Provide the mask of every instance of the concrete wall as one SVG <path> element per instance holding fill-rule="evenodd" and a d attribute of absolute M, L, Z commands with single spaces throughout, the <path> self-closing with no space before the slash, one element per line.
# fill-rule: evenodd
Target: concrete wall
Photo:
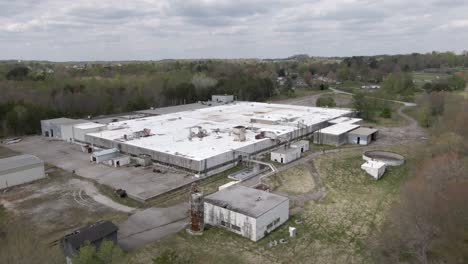
<path fill-rule="evenodd" d="M 61 139 L 68 142 L 74 142 L 73 125 L 71 124 L 69 125 L 61 125 Z"/>
<path fill-rule="evenodd" d="M 293 148 L 294 151 L 290 151 L 285 153 L 277 152 L 271 152 L 271 160 L 276 162 L 283 163 L 283 164 L 288 163 L 300 158 L 301 156 L 301 149 L 299 148 Z"/>
<path fill-rule="evenodd" d="M 238 160 L 240 155 L 242 159 L 246 159 L 251 155 L 267 150 L 280 144 L 310 135 L 317 130 L 327 126 L 327 122 L 325 121 L 311 126 L 306 126 L 286 134 L 277 140 L 272 140 L 268 138 L 256 141 L 251 144 L 238 149 L 239 150 L 229 151 L 216 155 L 204 160 L 195 160 L 185 157 L 143 148 L 126 144 L 123 142 L 117 142 L 89 135 L 85 135 L 85 141 L 96 146 L 104 148 L 115 148 L 119 149 L 121 153 L 137 156 L 141 154 L 148 154 L 154 161 L 168 165 L 184 168 L 195 173 L 205 174 L 209 171 L 219 169 L 219 168 L 232 166 Z"/>
<path fill-rule="evenodd" d="M 112 153 L 111 153 L 100 155 L 91 154 L 91 158 L 90 156 L 91 161 L 98 163 L 99 163 L 110 160 L 118 156 L 119 154 L 118 152 L 114 152 Z"/>
<path fill-rule="evenodd" d="M 212 95 L 212 101 L 217 102 L 227 103 L 235 101 L 234 100 L 234 96 L 232 95 Z"/>
<path fill-rule="evenodd" d="M 49 122 L 45 120 L 42 120 L 41 123 L 41 127 L 42 135 L 45 136 L 48 132 L 48 137 L 54 137 L 52 138 L 62 139 L 61 131 L 61 127 L 59 125 L 52 123 Z"/>
<path fill-rule="evenodd" d="M 278 227 L 289 219 L 289 200 L 287 200 L 282 203 L 278 205 L 274 208 L 257 218 L 256 223 L 256 236 L 255 234 L 256 239 L 255 241 L 259 240 L 265 236 L 265 232 L 270 233 Z M 266 227 L 271 224 L 273 225 L 269 228 Z M 274 221 L 278 219 L 279 217 L 279 221 Z"/>
<path fill-rule="evenodd" d="M 219 226 L 225 228 L 230 231 L 243 236 L 250 239 L 254 241 L 258 241 L 256 234 L 256 219 L 212 204 L 205 202 L 204 205 L 204 216 L 205 224 L 209 224 L 215 226 Z M 232 225 L 240 227 L 240 231 L 228 227 L 222 226 L 221 221 L 224 221 Z"/>
<path fill-rule="evenodd" d="M 300 140 L 302 141 L 294 142 L 295 143 L 291 144 L 291 147 L 301 149 L 302 151 L 300 152 L 305 152 L 309 150 L 309 141 L 305 140 Z"/>
<path fill-rule="evenodd" d="M 371 141 L 371 137 L 370 135 L 366 136 L 360 135 L 348 134 L 348 143 L 351 144 L 358 144 L 358 137 L 359 139 L 359 144 L 362 145 L 368 145 Z"/>
<path fill-rule="evenodd" d="M 34 181 L 40 179 L 45 178 L 44 164 L 36 164 L 29 167 L 19 168 L 15 171 L 10 172 L 2 175 L 0 175 L 0 189 L 22 184 Z"/>
<path fill-rule="evenodd" d="M 84 143 L 88 143 L 85 138 L 85 134 L 90 133 L 94 133 L 102 131 L 107 129 L 107 127 L 96 127 L 87 129 L 83 129 L 75 127 L 73 127 L 73 130 L 74 140 Z"/>
<path fill-rule="evenodd" d="M 335 135 L 323 133 L 322 133 L 318 131 L 313 133 L 313 142 L 316 144 L 332 145 L 339 146 L 347 143 L 348 139 L 347 137 L 347 133 L 344 133 L 339 135 Z"/>

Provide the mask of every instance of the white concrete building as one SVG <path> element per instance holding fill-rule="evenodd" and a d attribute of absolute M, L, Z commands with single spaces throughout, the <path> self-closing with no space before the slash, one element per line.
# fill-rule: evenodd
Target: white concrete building
<path fill-rule="evenodd" d="M 365 170 L 366 172 L 377 180 L 381 178 L 385 172 L 386 168 L 386 164 L 384 162 L 378 161 L 370 160 L 361 165 L 361 169 Z"/>
<path fill-rule="evenodd" d="M 44 166 L 44 162 L 38 158 L 34 156 L 30 155 L 19 155 L 11 157 L 8 158 L 0 159 L 0 189 L 31 182 L 40 179 L 45 178 Z"/>
<path fill-rule="evenodd" d="M 85 139 L 85 135 L 89 133 L 94 133 L 106 130 L 108 125 L 104 124 L 100 124 L 92 122 L 86 122 L 88 123 L 84 123 L 78 124 L 73 126 L 73 137 L 74 141 L 82 143 L 86 143 Z"/>
<path fill-rule="evenodd" d="M 199 175 L 206 176 L 220 172 L 234 166 L 241 160 L 275 148 L 282 144 L 311 136 L 313 132 L 327 126 L 327 121 L 352 114 L 350 110 L 248 102 L 236 102 L 234 103 L 193 110 L 110 123 L 107 130 L 85 135 L 85 141 L 91 145 L 105 149 L 117 148 L 123 154 L 134 156 L 145 154 L 151 157 L 153 161 L 163 164 L 178 167 Z M 239 127 L 246 127 L 241 132 Z"/>
<path fill-rule="evenodd" d="M 291 148 L 299 148 L 301 153 L 306 152 L 310 149 L 309 148 L 310 144 L 308 140 L 301 140 L 296 142 L 295 142 L 291 144 Z"/>
<path fill-rule="evenodd" d="M 360 127 L 354 130 L 353 130 L 348 133 L 348 143 L 351 144 L 367 145 L 371 143 L 373 141 L 377 139 L 378 131 L 379 130 L 365 127 Z"/>
<path fill-rule="evenodd" d="M 78 124 L 90 122 L 85 120 L 80 119 L 60 118 L 55 118 L 57 119 L 41 120 L 41 130 L 43 136 L 48 137 L 59 139 L 70 142 L 74 142 L 74 137 L 73 126 Z"/>
<path fill-rule="evenodd" d="M 103 164 L 114 167 L 119 167 L 127 165 L 131 163 L 131 160 L 129 156 L 120 154 L 115 157 L 111 158 L 107 160 L 102 161 Z"/>
<path fill-rule="evenodd" d="M 234 96 L 232 95 L 212 95 L 212 100 L 213 102 L 222 103 L 229 103 L 234 102 Z"/>
<path fill-rule="evenodd" d="M 299 148 L 286 148 L 282 147 L 282 148 L 275 150 L 271 152 L 271 160 L 277 162 L 284 164 L 289 163 L 301 157 L 301 149 Z"/>
<path fill-rule="evenodd" d="M 105 161 L 110 160 L 119 156 L 119 150 L 117 149 L 104 149 L 106 150 L 97 151 L 92 153 L 91 157 L 91 161 L 98 163 L 104 162 Z"/>
<path fill-rule="evenodd" d="M 289 198 L 267 192 L 247 187 L 237 184 L 205 197 L 204 208 L 204 216 L 205 224 L 222 227 L 256 242 L 288 220 L 289 216 Z"/>
<path fill-rule="evenodd" d="M 351 123 L 339 123 L 334 125 L 333 125 L 317 131 L 313 135 L 313 143 L 318 144 L 332 145 L 339 146 L 348 143 L 348 132 L 355 129 L 361 126 Z"/>

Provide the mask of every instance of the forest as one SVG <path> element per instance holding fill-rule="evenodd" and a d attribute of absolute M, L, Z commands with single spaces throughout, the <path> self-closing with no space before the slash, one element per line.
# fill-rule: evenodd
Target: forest
<path fill-rule="evenodd" d="M 425 54 L 367 56 L 339 58 L 328 58 L 310 57 L 306 55 L 292 57 L 287 59 L 271 60 L 242 59 L 234 60 L 173 60 L 151 61 L 109 62 L 67 62 L 61 63 L 37 61 L 0 61 L 0 137 L 5 136 L 39 133 L 39 120 L 63 116 L 78 118 L 123 112 L 209 100 L 212 94 L 234 94 L 238 100 L 261 101 L 269 101 L 274 96 L 281 93 L 289 95 L 294 93 L 294 84 L 291 80 L 303 79 L 307 86 L 305 89 L 322 89 L 338 83 L 377 83 L 382 85 L 379 96 L 384 97 L 412 100 L 415 92 L 445 91 L 463 89 L 466 83 L 466 76 L 454 75 L 458 70 L 468 66 L 468 54 L 457 55 L 451 52 L 434 52 Z M 427 83 L 420 89 L 413 84 L 412 73 L 416 71 L 431 71 L 447 74 L 451 77 Z M 277 82 L 277 76 L 285 76 L 288 80 L 287 85 L 281 87 Z"/>

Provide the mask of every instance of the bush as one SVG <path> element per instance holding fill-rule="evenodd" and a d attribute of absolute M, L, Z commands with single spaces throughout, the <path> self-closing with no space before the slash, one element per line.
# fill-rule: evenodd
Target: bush
<path fill-rule="evenodd" d="M 334 107 L 336 106 L 336 102 L 335 101 L 332 97 L 328 96 L 324 96 L 326 97 L 321 97 L 317 99 L 316 106 L 321 107 Z"/>
<path fill-rule="evenodd" d="M 390 118 L 392 117 L 392 113 L 390 108 L 388 107 L 384 107 L 381 112 L 380 116 L 384 118 Z"/>

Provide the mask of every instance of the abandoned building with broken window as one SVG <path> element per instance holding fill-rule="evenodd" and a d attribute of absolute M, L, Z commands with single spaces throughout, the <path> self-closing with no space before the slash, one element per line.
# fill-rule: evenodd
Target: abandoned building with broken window
<path fill-rule="evenodd" d="M 204 220 L 206 224 L 223 227 L 230 231 L 248 238 L 253 241 L 259 240 L 288 220 L 289 216 L 289 199 L 279 195 L 247 187 L 238 184 L 233 186 L 228 187 L 213 194 L 206 196 L 204 202 Z"/>

